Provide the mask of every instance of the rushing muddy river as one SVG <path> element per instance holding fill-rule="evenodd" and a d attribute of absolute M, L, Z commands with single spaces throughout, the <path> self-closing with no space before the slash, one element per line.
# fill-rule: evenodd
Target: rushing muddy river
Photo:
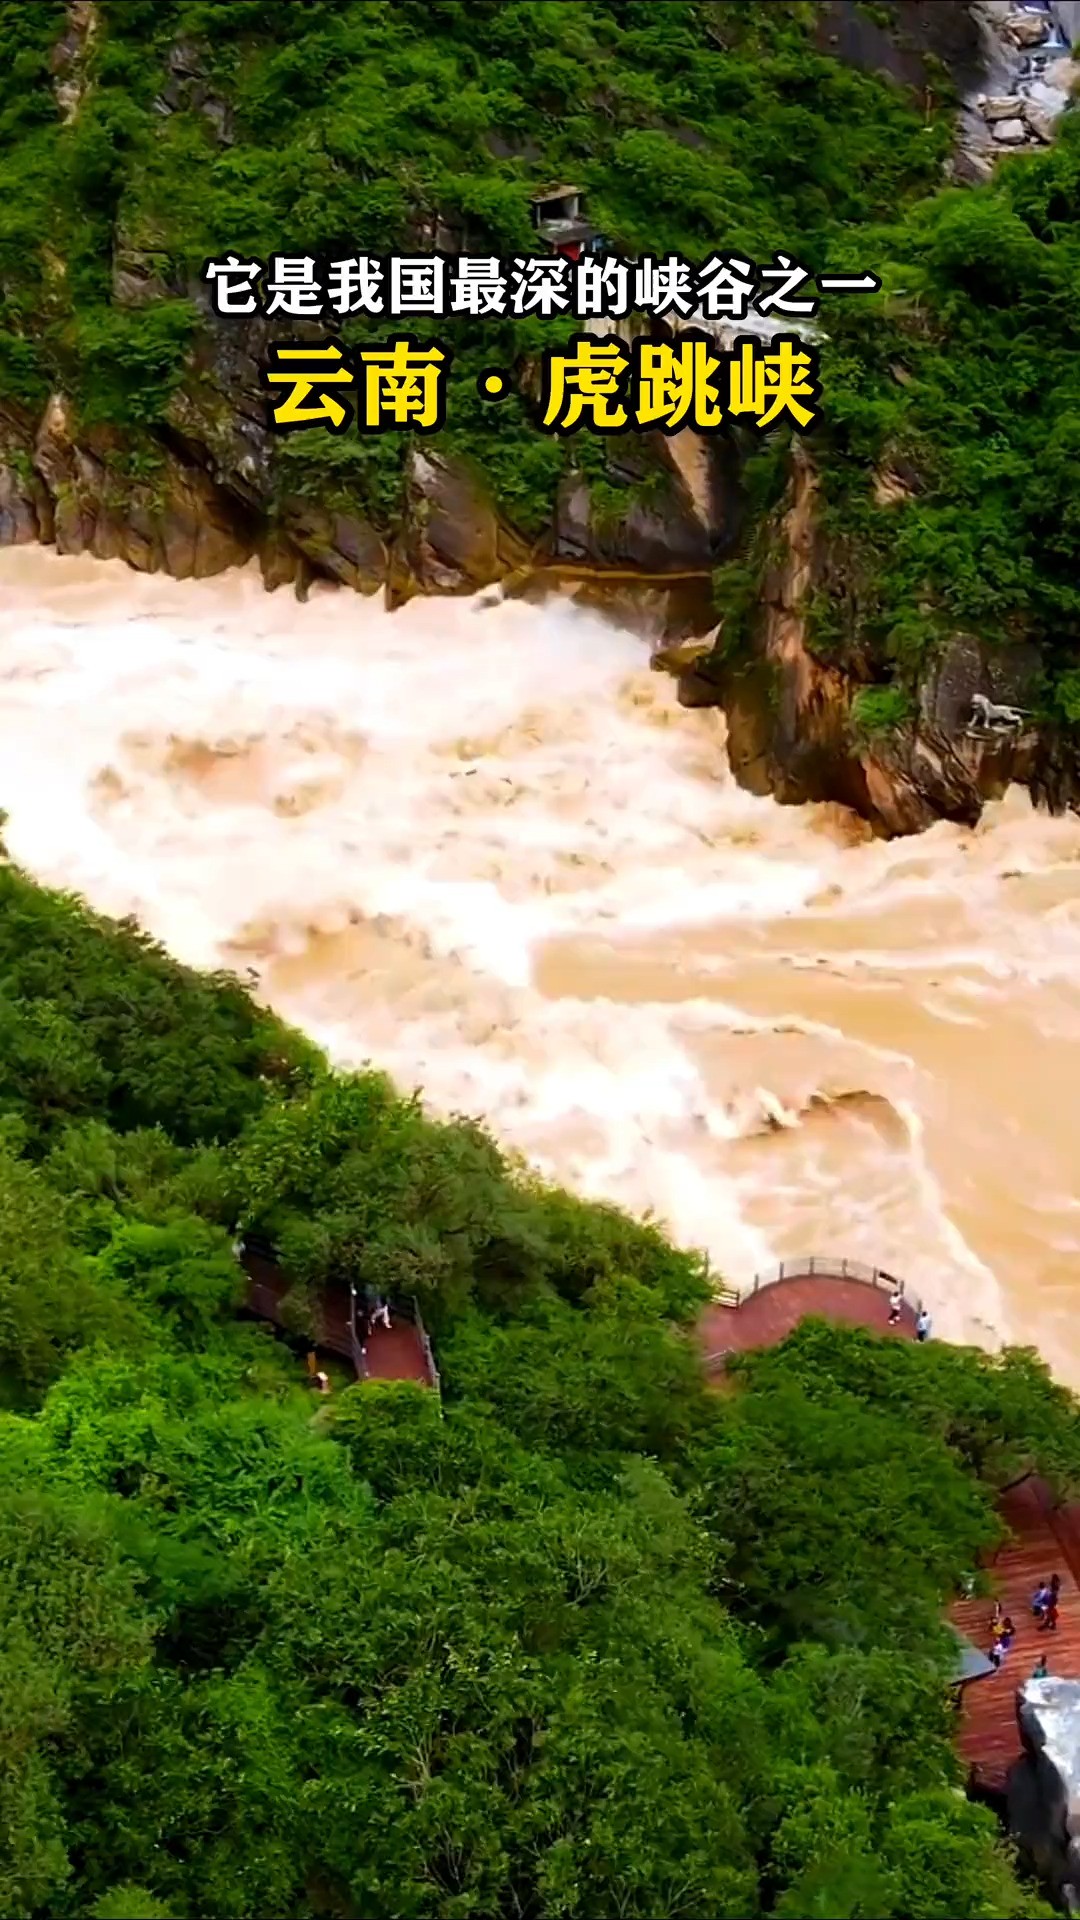
<path fill-rule="evenodd" d="M 36 549 L 0 552 L 0 795 L 10 853 L 42 880 L 78 889 L 101 910 L 133 913 L 182 959 L 256 975 L 258 991 L 345 1064 L 374 1060 L 439 1110 L 481 1114 L 503 1142 L 576 1189 L 655 1212 L 737 1284 L 785 1255 L 840 1252 L 908 1276 L 947 1337 L 1037 1342 L 1062 1377 L 1080 1383 L 1080 823 L 1037 816 L 1017 790 L 972 832 L 941 824 L 920 839 L 881 844 L 839 808 L 783 809 L 738 791 L 727 770 L 722 717 L 680 710 L 670 681 L 649 671 L 647 643 L 568 606 L 416 600 L 396 615 L 347 593 L 265 594 L 255 570 L 184 584 Z"/>

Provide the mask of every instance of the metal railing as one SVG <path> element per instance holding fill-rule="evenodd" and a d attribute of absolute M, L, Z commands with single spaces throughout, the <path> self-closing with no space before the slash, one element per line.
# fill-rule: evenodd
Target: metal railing
<path fill-rule="evenodd" d="M 441 1381 L 439 1371 L 436 1365 L 431 1341 L 424 1324 L 417 1298 L 413 1295 L 412 1306 L 414 1323 L 420 1340 L 429 1378 L 429 1383 L 441 1400 Z"/>
<path fill-rule="evenodd" d="M 406 1303 L 391 1295 L 387 1302 L 392 1316 L 413 1324 L 419 1340 L 429 1384 L 441 1398 L 441 1384 L 439 1371 L 436 1365 L 431 1341 L 424 1324 L 418 1301 L 414 1295 Z M 358 1330 L 357 1317 L 358 1289 L 350 1282 L 350 1335 L 353 1347 L 353 1356 L 358 1376 L 362 1380 L 369 1376 Z"/>
<path fill-rule="evenodd" d="M 889 1271 L 854 1260 L 827 1256 L 808 1256 L 780 1262 L 775 1268 L 755 1275 L 750 1285 L 739 1296 L 740 1303 L 751 1298 L 760 1291 L 789 1280 L 817 1277 L 850 1280 L 890 1293 L 899 1288 L 906 1302 L 917 1315 L 922 1309 L 922 1301 L 903 1281 Z"/>
<path fill-rule="evenodd" d="M 350 1282 L 350 1300 L 349 1331 L 351 1356 L 358 1379 L 362 1382 L 367 1376 L 366 1359 L 357 1326 L 357 1289 L 354 1283 Z"/>

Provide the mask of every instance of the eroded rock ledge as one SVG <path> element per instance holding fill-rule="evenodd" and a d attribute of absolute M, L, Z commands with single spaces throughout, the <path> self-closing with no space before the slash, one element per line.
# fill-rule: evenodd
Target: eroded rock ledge
<path fill-rule="evenodd" d="M 681 435 L 626 448 L 627 509 L 616 521 L 596 510 L 584 479 L 571 475 L 560 492 L 548 532 L 533 542 L 498 512 L 477 469 L 439 449 L 417 448 L 408 458 L 402 507 L 392 529 L 377 527 L 360 513 L 284 492 L 258 389 L 251 393 L 258 342 L 235 344 L 217 339 L 213 369 L 196 368 L 191 383 L 174 397 L 167 424 L 133 445 L 113 428 L 80 423 L 65 396 L 54 394 L 38 421 L 0 400 L 0 544 L 53 543 L 59 553 L 121 559 L 139 571 L 163 571 L 179 579 L 207 577 L 257 558 L 268 590 L 291 585 L 301 599 L 317 578 L 366 595 L 381 591 L 392 608 L 418 593 L 469 594 L 497 582 L 524 593 L 538 576 L 558 575 L 572 592 L 598 601 L 663 638 L 706 632 L 711 625 L 711 570 L 732 544 L 739 518 L 739 471 L 725 449 L 680 447 Z M 633 460 L 652 462 L 653 482 L 640 497 L 633 491 Z"/>
<path fill-rule="evenodd" d="M 775 554 L 767 572 L 751 657 L 728 661 L 720 644 L 679 672 L 680 697 L 686 706 L 722 706 L 727 716 L 730 763 L 738 782 L 749 790 L 793 805 L 816 800 L 838 801 L 853 808 L 885 836 L 916 834 L 942 818 L 974 826 L 988 800 L 999 798 L 1011 782 L 1027 784 L 1036 803 L 1058 813 L 1080 805 L 1080 759 L 1075 746 L 1056 733 L 1035 728 L 1000 738 L 972 737 L 967 730 L 973 694 L 984 693 L 993 701 L 1029 707 L 1040 664 L 1034 647 L 987 648 L 971 635 L 956 635 L 920 690 L 918 711 L 909 723 L 871 739 L 861 738 L 853 719 L 853 702 L 867 681 L 857 672 L 816 658 L 808 643 L 808 609 L 828 561 L 816 518 L 818 477 L 805 450 L 796 449 Z"/>

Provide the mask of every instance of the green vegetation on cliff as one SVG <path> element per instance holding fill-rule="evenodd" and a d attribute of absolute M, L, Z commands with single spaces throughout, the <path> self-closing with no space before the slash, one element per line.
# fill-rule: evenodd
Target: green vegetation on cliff
<path fill-rule="evenodd" d="M 946 635 L 971 631 L 990 644 L 1034 640 L 1046 664 L 1048 697 L 1058 719 L 1076 720 L 1076 667 L 1080 651 L 1080 114 L 1065 115 L 1055 147 L 1007 165 L 990 188 L 938 193 L 881 236 L 874 249 L 886 284 L 874 310 L 838 315 L 824 356 L 827 408 L 822 439 L 823 527 L 831 553 L 828 572 L 817 597 L 816 648 L 849 659 L 868 653 L 910 687 Z M 869 477 L 893 475 L 905 497 L 878 505 Z"/>
<path fill-rule="evenodd" d="M 191 976 L 144 939 L 0 866 L 0 970 L 4 1026 L 0 1119 L 0 1590 L 5 1628 L 0 1656 L 0 1909 L 14 1920 L 197 1920 L 197 1915 L 532 1920 L 696 1916 L 1039 1916 L 1050 1913 L 1016 1878 L 993 1819 L 959 1794 L 942 1605 L 996 1534 L 992 1489 L 1036 1460 L 1065 1487 L 1080 1485 L 1080 1414 L 1032 1355 L 921 1348 L 809 1323 L 780 1351 L 743 1360 L 727 1393 L 705 1387 L 689 1328 L 710 1284 L 699 1259 L 673 1249 L 656 1228 L 541 1186 L 471 1123 L 436 1124 L 371 1071 L 343 1078 L 227 980 Z M 420 1295 L 438 1344 L 444 1399 L 410 1383 L 343 1385 L 316 1411 L 289 1348 L 235 1316 L 241 1281 L 228 1241 L 239 1220 L 277 1235 L 300 1287 L 329 1269 Z"/>
<path fill-rule="evenodd" d="M 0 394 L 38 411 L 56 387 L 74 397 L 84 420 L 138 436 L 194 421 L 213 441 L 216 409 L 203 358 L 192 364 L 201 265 L 231 248 L 264 259 L 276 250 L 406 250 L 436 214 L 479 252 L 530 251 L 529 193 L 554 179 L 573 178 L 586 189 L 594 222 L 625 253 L 677 251 L 701 260 L 719 247 L 765 261 L 782 244 L 813 268 L 861 257 L 860 233 L 936 183 L 949 136 L 944 112 L 930 126 L 902 93 L 815 50 L 813 5 L 690 4 L 537 4 L 533 1 L 274 0 L 255 11 L 245 0 L 99 0 L 94 31 L 71 55 L 70 80 L 85 90 L 71 123 L 62 123 L 53 94 L 63 8 L 0 0 Z M 441 322 L 457 356 L 445 446 L 480 464 L 514 523 L 533 534 L 549 523 L 557 478 L 573 453 L 538 435 L 516 399 L 492 414 L 475 397 L 474 376 L 484 365 L 522 363 L 554 329 L 539 322 Z M 291 441 L 277 484 L 364 513 L 385 528 L 399 515 L 406 436 L 369 442 L 314 433 Z M 118 295 L 117 273 L 134 258 L 157 291 L 144 305 Z"/>

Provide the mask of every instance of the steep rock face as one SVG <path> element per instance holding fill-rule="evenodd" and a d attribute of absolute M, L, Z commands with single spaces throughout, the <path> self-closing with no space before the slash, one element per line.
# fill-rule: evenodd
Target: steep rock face
<path fill-rule="evenodd" d="M 276 498 L 262 484 L 261 424 L 247 431 L 242 408 L 221 416 L 215 431 L 202 433 L 193 407 L 179 402 L 176 428 L 133 461 L 121 437 L 109 429 L 79 426 L 64 395 L 55 394 L 36 423 L 10 407 L 0 407 L 0 545 L 54 541 L 58 551 L 122 559 L 139 571 L 165 571 L 178 578 L 205 577 L 258 556 L 267 588 L 291 583 L 302 596 L 313 577 L 328 579 L 365 594 L 385 587 L 394 605 L 416 592 L 470 592 L 522 566 L 531 552 L 527 543 L 503 524 L 471 469 L 441 456 L 414 454 L 409 466 L 406 514 L 394 540 L 387 539 L 361 516 L 311 503 L 299 495 Z"/>
<path fill-rule="evenodd" d="M 851 0 L 825 0 L 816 10 L 816 36 L 819 47 L 860 70 L 881 75 L 925 98 L 941 92 L 941 68 L 964 103 L 958 121 L 958 148 L 949 166 L 950 177 L 961 184 L 976 184 L 990 178 L 1002 152 L 1049 143 L 1080 74 L 1066 56 L 1068 42 L 1080 40 L 1080 0 L 1056 0 L 1050 12 L 1031 12 L 1009 0 L 886 0 L 884 5 L 868 9 Z"/>
<path fill-rule="evenodd" d="M 505 578 L 519 591 L 527 568 L 568 568 L 591 577 L 582 591 L 604 593 L 611 574 L 620 598 L 633 581 L 645 588 L 647 628 L 662 634 L 709 628 L 708 581 L 713 562 L 730 546 L 738 514 L 738 467 L 689 434 L 632 445 L 628 435 L 600 487 L 575 473 L 560 490 L 543 539 L 529 539 L 496 510 L 482 474 L 438 443 L 419 442 L 395 473 L 393 457 L 367 508 L 352 500 L 347 463 L 339 486 L 332 467 L 294 457 L 302 449 L 270 432 L 261 371 L 273 340 L 322 340 L 323 324 L 285 316 L 219 316 L 203 280 L 170 267 L 169 236 L 147 207 L 118 214 L 112 245 L 111 296 L 114 307 L 133 313 L 163 299 L 189 303 L 195 319 L 181 377 L 159 425 L 124 435 L 81 422 L 68 397 L 56 392 L 38 421 L 0 413 L 0 544 L 54 538 L 60 551 L 122 557 L 138 569 L 205 575 L 257 555 L 267 589 L 290 584 L 300 597 L 317 577 L 365 594 L 382 589 L 393 606 L 418 593 L 468 593 Z M 214 86 L 212 60 L 196 41 L 179 37 L 166 53 L 154 114 L 202 119 L 204 136 L 224 150 L 236 141 L 232 109 Z M 94 0 L 67 0 L 65 31 L 52 52 L 54 94 L 66 120 L 78 115 L 99 22 Z M 432 226 L 425 215 L 417 220 L 416 246 L 462 247 L 467 235 Z M 697 594 L 684 589 L 689 574 L 697 577 Z"/>
<path fill-rule="evenodd" d="M 730 450 L 718 451 L 689 434 L 620 447 L 617 486 L 605 486 L 603 507 L 584 476 L 570 475 L 559 492 L 551 528 L 540 542 L 531 541 L 497 512 L 480 472 L 461 459 L 420 443 L 405 459 L 402 505 L 392 526 L 378 527 L 346 503 L 335 508 L 294 489 L 277 437 L 269 432 L 259 368 L 274 333 L 261 318 L 230 327 L 211 316 L 200 293 L 203 317 L 183 383 L 170 399 L 166 425 L 133 449 L 118 432 L 80 423 L 64 394 L 53 394 L 39 421 L 0 405 L 0 544 L 54 539 L 59 551 L 123 558 L 139 570 L 203 576 L 258 556 L 267 589 L 290 584 L 302 598 L 313 578 L 322 578 L 367 595 L 383 588 L 392 607 L 419 593 L 468 593 L 531 568 L 574 571 L 619 582 L 617 598 L 635 581 L 647 594 L 649 631 L 703 633 L 710 627 L 709 584 L 712 566 L 733 542 L 741 509 L 738 464 Z M 123 304 L 139 304 L 154 285 L 152 256 L 129 247 L 114 260 L 114 289 Z"/>
<path fill-rule="evenodd" d="M 33 504 L 42 537 L 52 537 L 59 553 L 90 553 L 101 558 L 121 558 L 138 571 L 164 570 L 178 578 L 207 577 L 250 558 L 254 538 L 241 509 L 223 499 L 204 474 L 164 450 L 152 474 L 124 473 L 111 462 L 118 451 L 115 436 L 103 430 L 75 437 L 64 397 L 53 395 L 37 428 L 32 445 L 32 476 L 27 482 L 25 468 L 5 467 L 8 488 L 18 483 L 24 512 Z M 50 504 L 47 513 L 42 511 L 41 490 Z"/>
<path fill-rule="evenodd" d="M 1035 1867 L 1070 1912 L 1080 1911 L 1080 1682 L 1050 1677 L 1027 1682 L 1017 1696 L 1017 1713 L 1026 1756 L 1024 1777 L 1013 1782 L 1010 1798 L 1010 1823 L 1021 1837 Z"/>
<path fill-rule="evenodd" d="M 1040 802 L 1059 812 L 1080 794 L 1072 754 L 1060 743 L 1027 729 L 1001 736 L 969 733 L 972 695 L 983 692 L 993 701 L 1022 705 L 1029 698 L 1039 663 L 1034 649 L 985 650 L 973 636 L 956 636 L 921 690 L 919 711 L 912 723 L 871 739 L 860 738 L 851 716 L 853 699 L 865 682 L 856 670 L 817 660 L 807 642 L 807 613 L 815 585 L 830 563 L 816 517 L 817 475 L 805 451 L 796 450 L 774 558 L 767 570 L 752 660 L 725 661 L 722 643 L 679 674 L 680 698 L 686 706 L 722 705 L 726 711 L 731 768 L 742 786 L 790 804 L 830 799 L 854 808 L 883 835 L 915 834 L 940 817 L 974 825 L 988 799 L 999 797 L 1011 781 L 1025 781 Z"/>
<path fill-rule="evenodd" d="M 714 443 L 687 430 L 668 439 L 659 433 L 636 440 L 629 435 L 611 455 L 612 477 L 626 486 L 628 505 L 612 513 L 598 510 L 586 478 L 571 474 L 560 491 L 551 545 L 552 558 L 657 573 L 710 572 L 718 557 L 731 546 L 738 530 L 741 503 L 737 456 L 728 442 Z"/>
<path fill-rule="evenodd" d="M 967 0 L 889 0 L 884 7 L 866 8 L 847 0 L 823 0 L 816 13 L 816 35 L 819 47 L 865 72 L 882 73 L 902 85 L 922 90 L 935 84 L 937 62 L 946 68 L 961 92 L 973 85 L 981 73 L 982 59 L 978 28 Z"/>
<path fill-rule="evenodd" d="M 408 477 L 408 509 L 402 533 L 392 552 L 388 584 L 389 603 L 394 606 L 417 593 L 471 593 L 502 578 L 529 559 L 529 545 L 499 519 L 473 470 L 440 454 L 417 450 L 410 459 Z"/>
<path fill-rule="evenodd" d="M 111 429 L 81 426 L 63 394 L 52 395 L 39 421 L 0 404 L 0 545 L 53 542 L 59 552 L 122 559 L 139 571 L 164 571 L 178 578 L 209 576 L 257 557 L 267 590 L 290 585 L 301 599 L 317 578 L 366 595 L 382 591 L 391 608 L 419 593 L 469 594 L 498 581 L 514 594 L 547 592 L 556 585 L 658 640 L 708 633 L 714 622 L 710 595 L 711 567 L 731 542 L 738 515 L 738 474 L 732 462 L 692 449 L 670 458 L 646 501 L 628 491 L 628 508 L 614 518 L 599 511 L 584 479 L 564 487 L 549 538 L 533 544 L 498 513 L 478 472 L 461 460 L 420 446 L 406 458 L 403 510 L 395 527 L 384 532 L 359 513 L 282 491 L 257 397 L 244 384 L 254 373 L 253 342 L 221 341 L 212 379 L 193 377 L 173 402 L 169 429 L 136 453 Z M 230 404 L 224 403 L 230 369 L 237 377 Z"/>

